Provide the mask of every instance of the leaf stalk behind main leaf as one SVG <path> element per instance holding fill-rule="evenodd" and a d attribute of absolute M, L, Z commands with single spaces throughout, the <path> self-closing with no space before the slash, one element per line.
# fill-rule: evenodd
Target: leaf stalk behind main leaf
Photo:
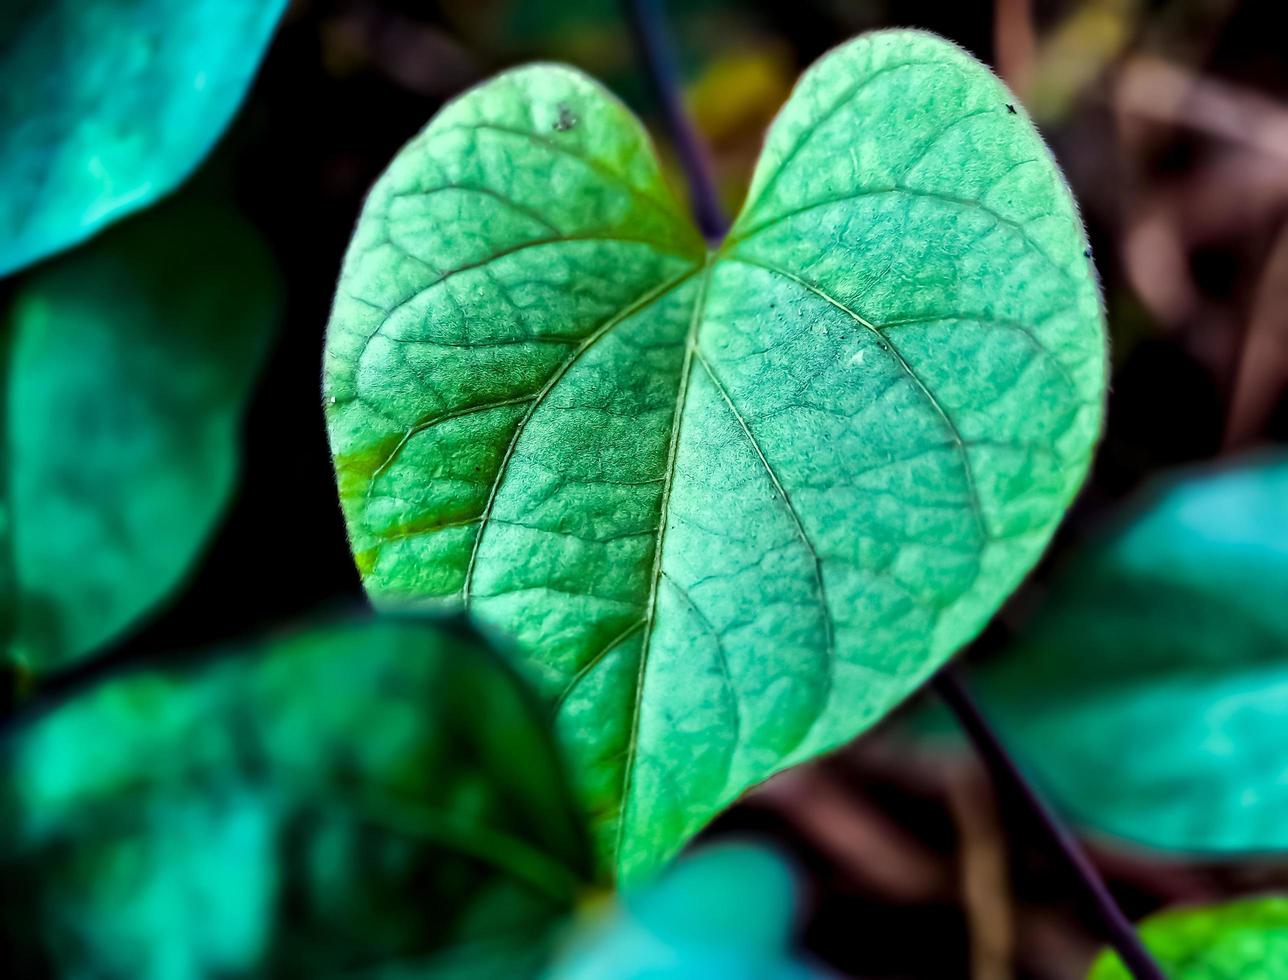
<path fill-rule="evenodd" d="M 688 182 L 691 208 L 701 233 L 711 247 L 718 246 L 728 231 L 729 223 L 720 205 L 707 150 L 683 106 L 674 54 L 668 40 L 657 0 L 624 0 L 624 7 L 643 66 L 660 102 L 665 122 Z"/>

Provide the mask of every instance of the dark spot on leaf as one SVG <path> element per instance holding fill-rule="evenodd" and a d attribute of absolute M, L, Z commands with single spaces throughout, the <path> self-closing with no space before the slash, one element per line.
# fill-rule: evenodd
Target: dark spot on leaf
<path fill-rule="evenodd" d="M 1092 250 L 1090 247 L 1086 247 L 1083 251 L 1084 258 L 1091 258 L 1092 254 Z"/>
<path fill-rule="evenodd" d="M 567 104 L 562 102 L 557 105 L 558 117 L 553 128 L 557 131 L 562 132 L 566 132 L 572 129 L 577 125 L 579 120 Z"/>
<path fill-rule="evenodd" d="M 1007 109 L 1009 114 L 1016 114 L 1017 110 L 1013 104 L 1007 104 Z"/>

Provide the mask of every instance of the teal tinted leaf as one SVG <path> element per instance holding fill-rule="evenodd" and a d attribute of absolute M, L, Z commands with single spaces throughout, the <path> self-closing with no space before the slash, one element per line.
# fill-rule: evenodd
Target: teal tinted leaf
<path fill-rule="evenodd" d="M 4 933 L 25 958 L 26 975 L 162 978 L 259 976 L 384 975 L 503 977 L 532 976 L 590 868 L 589 850 L 542 712 L 499 661 L 475 639 L 410 620 L 358 623 L 292 635 L 204 667 L 120 678 L 43 718 L 3 746 L 5 835 L 0 843 Z"/>
<path fill-rule="evenodd" d="M 776 854 L 751 844 L 722 843 L 705 847 L 681 858 L 657 879 L 622 896 L 600 921 L 585 925 L 548 975 L 553 980 L 590 980 L 610 976 L 622 980 L 681 980 L 716 977 L 726 980 L 803 980 L 816 974 L 792 953 L 793 921 L 796 913 L 797 891 L 791 870 Z"/>
<path fill-rule="evenodd" d="M 1288 463 L 1281 458 L 1252 460 L 1225 470 L 1194 476 L 1153 491 L 1128 521 L 1090 546 L 1053 585 L 1049 600 L 1016 649 L 980 673 L 981 692 L 993 717 L 1051 792 L 1081 821 L 1108 834 L 1153 847 L 1198 852 L 1264 851 L 1288 849 L 1288 782 L 1285 778 L 1284 719 L 1288 712 Z"/>
<path fill-rule="evenodd" d="M 238 463 L 238 431 L 243 408 L 275 323 L 278 292 L 270 258 L 251 228 L 214 207 L 190 206 L 140 218 L 37 271 L 18 288 L 5 325 L 3 432 L 4 467 L 0 480 L 0 574 L 7 586 L 0 595 L 0 636 L 6 662 L 36 672 L 67 662 L 116 637 L 175 588 L 195 559 L 231 496 Z"/>
<path fill-rule="evenodd" d="M 748 787 L 780 769 L 845 742 L 880 718 L 981 627 L 1036 560 L 1083 476 L 1101 418 L 1104 338 L 1096 288 L 1074 204 L 1046 147 L 998 80 L 960 49 L 926 34 L 888 31 L 847 43 L 810 70 L 772 128 L 746 205 L 726 243 L 709 254 L 666 190 L 640 124 L 596 83 L 569 69 L 540 65 L 502 75 L 450 104 L 398 155 L 371 193 L 344 264 L 329 330 L 324 386 L 340 491 L 358 564 L 371 595 L 383 604 L 425 599 L 463 606 L 515 638 L 568 747 L 603 862 L 625 876 L 649 871 Z"/>
<path fill-rule="evenodd" d="M 83 240 L 105 224 L 153 202 L 175 188 L 209 152 L 242 101 L 287 0 L 19 0 L 0 13 L 0 75 L 5 81 L 0 97 L 0 276 Z"/>
<path fill-rule="evenodd" d="M 1288 897 L 1269 896 L 1234 901 L 1219 905 L 1168 910 L 1147 919 L 1140 927 L 1141 937 L 1171 980 L 1281 980 L 1288 977 Z M 1088 980 L 1130 980 L 1131 976 L 1116 955 L 1107 951 L 1098 958 L 1088 976 Z"/>

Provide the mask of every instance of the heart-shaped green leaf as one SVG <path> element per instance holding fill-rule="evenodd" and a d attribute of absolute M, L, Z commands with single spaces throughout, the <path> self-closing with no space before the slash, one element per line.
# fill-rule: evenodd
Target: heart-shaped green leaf
<path fill-rule="evenodd" d="M 176 187 L 208 153 L 240 105 L 287 0 L 7 0 L 0 19 L 0 268 L 5 274 L 83 240 L 106 223 L 153 202 Z"/>
<path fill-rule="evenodd" d="M 242 412 L 277 318 L 277 284 L 268 253 L 251 229 L 216 206 L 190 205 L 149 214 L 36 271 L 17 291 L 7 318 L 0 378 L 4 400 L 0 418 L 0 663 L 39 672 L 81 656 L 119 634 L 173 590 L 196 558 L 232 493 L 238 465 L 238 433 Z"/>
<path fill-rule="evenodd" d="M 1168 910 L 1146 919 L 1140 929 L 1141 937 L 1171 980 L 1288 980 L 1288 897 L 1268 896 L 1239 900 L 1219 905 Z M 1088 980 L 1131 980 L 1132 975 L 1114 953 L 1107 951 L 1098 958 L 1088 976 Z"/>
<path fill-rule="evenodd" d="M 1085 472 L 1102 413 L 1104 339 L 1097 291 L 1075 207 L 1048 150 L 1003 85 L 958 47 L 915 31 L 867 35 L 830 53 L 804 77 L 771 130 L 748 200 L 728 240 L 709 253 L 664 186 L 643 130 L 626 109 L 585 76 L 545 65 L 509 72 L 452 102 L 397 156 L 370 195 L 344 265 L 329 330 L 324 389 L 343 505 L 361 573 L 377 601 L 447 600 L 512 634 L 556 717 L 605 864 L 627 876 L 655 866 L 740 792 L 777 770 L 843 743 L 879 719 L 981 627 L 1039 556 Z"/>
<path fill-rule="evenodd" d="M 1196 852 L 1288 850 L 1288 795 L 1284 735 L 1288 704 L 1288 460 L 1254 459 L 1223 471 L 1197 475 L 1153 493 L 1132 519 L 1089 547 L 1053 585 L 1051 597 L 1016 649 L 979 672 L 980 692 L 991 714 L 1055 798 L 1080 820 L 1111 835 L 1158 848 Z"/>
<path fill-rule="evenodd" d="M 363 976 L 470 977 L 533 977 L 591 870 L 590 850 L 543 712 L 492 653 L 467 635 L 412 621 L 358 622 L 287 636 L 205 666 L 123 677 L 64 705 L 1 745 L 0 934 L 21 976 L 86 976 L 148 980 L 226 976 Z"/>

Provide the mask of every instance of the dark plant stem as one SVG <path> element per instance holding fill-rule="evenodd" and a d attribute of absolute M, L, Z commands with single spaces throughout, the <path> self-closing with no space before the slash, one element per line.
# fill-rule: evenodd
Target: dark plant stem
<path fill-rule="evenodd" d="M 981 710 L 954 666 L 950 664 L 942 669 L 931 682 L 931 687 L 952 712 L 979 754 L 999 792 L 1020 802 L 1030 819 L 1038 826 L 1071 875 L 1076 879 L 1083 895 L 1100 920 L 1106 940 L 1117 952 L 1123 963 L 1137 980 L 1166 980 L 1166 975 L 1140 941 L 1139 937 L 1080 844 L 1028 781 Z"/>
<path fill-rule="evenodd" d="M 671 137 L 689 185 L 692 210 L 699 229 L 708 243 L 714 246 L 724 238 L 728 225 L 719 203 L 706 150 L 683 106 L 674 54 L 668 39 L 658 0 L 623 0 L 638 51 L 662 108 L 666 128 Z"/>
<path fill-rule="evenodd" d="M 996 786 L 1022 803 L 1028 814 L 1040 827 L 1094 909 L 1107 939 L 1136 980 L 1168 980 L 1144 945 L 1078 842 L 1027 780 L 951 665 L 940 671 L 930 685 L 952 711 L 985 764 Z M 705 148 L 683 108 L 674 58 L 667 39 L 658 0 L 623 0 L 643 64 L 662 105 L 666 124 L 689 182 L 694 215 L 704 236 L 713 246 L 723 238 L 728 226 L 717 199 Z"/>

